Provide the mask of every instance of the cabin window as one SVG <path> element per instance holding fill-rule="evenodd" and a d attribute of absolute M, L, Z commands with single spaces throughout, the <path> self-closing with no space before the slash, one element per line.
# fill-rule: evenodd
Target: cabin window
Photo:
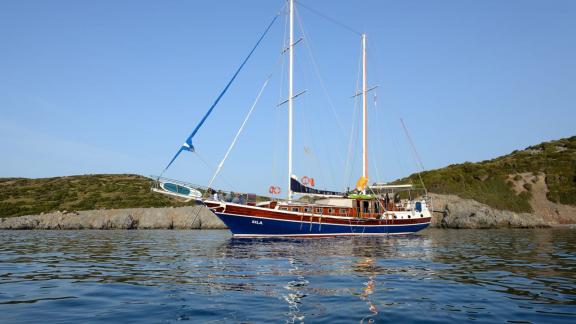
<path fill-rule="evenodd" d="M 375 202 L 374 205 L 374 207 L 375 213 L 379 214 L 380 212 L 380 204 L 379 202 Z"/>
<path fill-rule="evenodd" d="M 280 210 L 288 211 L 287 210 L 289 209 L 286 207 L 281 207 Z"/>
<path fill-rule="evenodd" d="M 299 212 L 299 208 L 297 207 L 293 207 L 291 210 L 294 212 Z"/>
<path fill-rule="evenodd" d="M 305 207 L 304 210 L 304 212 L 311 212 L 311 208 L 307 207 Z"/>
<path fill-rule="evenodd" d="M 362 206 L 363 204 L 363 211 L 364 213 L 368 213 L 369 211 L 369 202 L 367 201 L 363 201 Z"/>
<path fill-rule="evenodd" d="M 334 208 L 329 208 L 328 211 L 329 214 L 333 214 L 334 212 Z"/>
<path fill-rule="evenodd" d="M 347 209 L 342 208 L 341 210 L 340 208 L 340 214 L 345 215 L 347 214 Z"/>
<path fill-rule="evenodd" d="M 321 208 L 317 208 L 315 209 L 316 213 L 321 214 L 323 213 L 323 209 Z"/>

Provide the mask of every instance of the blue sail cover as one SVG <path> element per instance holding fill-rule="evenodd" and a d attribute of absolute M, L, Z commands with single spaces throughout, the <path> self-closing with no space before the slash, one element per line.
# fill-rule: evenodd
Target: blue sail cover
<path fill-rule="evenodd" d="M 344 196 L 345 194 L 341 192 L 330 191 L 322 190 L 315 189 L 304 185 L 294 178 L 291 178 L 290 184 L 290 188 L 292 192 L 298 193 L 313 194 L 317 195 L 336 196 Z"/>
<path fill-rule="evenodd" d="M 221 92 L 207 112 L 192 132 L 188 137 L 185 142 L 176 153 L 162 172 L 161 175 L 167 170 L 180 154 L 183 151 L 187 151 L 194 152 L 195 150 L 192 141 L 193 138 L 209 116 L 212 112 L 215 107 L 219 102 L 229 88 L 249 59 L 258 46 L 271 28 L 274 23 L 278 18 L 279 14 L 277 14 L 269 24 L 264 32 L 260 37 L 248 55 L 236 71 L 225 87 Z"/>

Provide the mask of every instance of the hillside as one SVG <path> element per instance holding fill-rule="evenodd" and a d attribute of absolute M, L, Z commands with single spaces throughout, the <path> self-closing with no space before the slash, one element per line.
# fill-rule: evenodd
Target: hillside
<path fill-rule="evenodd" d="M 423 172 L 421 176 L 428 190 L 433 193 L 442 194 L 450 194 L 475 200 L 497 209 L 518 212 L 532 212 L 540 206 L 547 206 L 554 203 L 558 204 L 576 206 L 576 135 L 569 138 L 538 144 L 495 159 L 474 163 L 466 163 L 453 165 L 440 169 Z M 408 177 L 412 183 L 420 183 L 417 173 Z"/>
<path fill-rule="evenodd" d="M 0 217 L 8 217 L 37 214 L 56 211 L 69 211 L 147 207 L 184 206 L 184 204 L 168 197 L 150 192 L 150 179 L 141 176 L 128 174 L 108 175 L 101 174 L 34 179 L 16 178 L 0 178 Z"/>
<path fill-rule="evenodd" d="M 556 214 L 549 217 L 576 216 L 576 193 L 576 136 L 569 138 L 543 143 L 491 160 L 453 165 L 440 169 L 424 172 L 420 175 L 431 193 L 456 195 L 466 199 L 472 199 L 497 209 L 518 212 L 534 212 L 542 214 Z M 121 174 L 117 175 L 86 175 L 36 179 L 14 178 L 0 178 L 0 217 L 8 217 L 37 214 L 58 211 L 80 211 L 84 210 L 183 206 L 184 204 L 168 197 L 150 192 L 150 179 L 138 175 Z M 421 183 L 415 173 L 408 178 L 414 183 Z M 565 222 L 571 222 L 571 218 L 565 218 Z"/>

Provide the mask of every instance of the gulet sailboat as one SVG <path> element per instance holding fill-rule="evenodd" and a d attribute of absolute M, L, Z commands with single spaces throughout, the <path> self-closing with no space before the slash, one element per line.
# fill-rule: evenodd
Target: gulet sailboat
<path fill-rule="evenodd" d="M 361 34 L 362 58 L 362 88 L 358 95 L 362 95 L 362 174 L 356 185 L 355 190 L 346 192 L 319 190 L 293 175 L 292 164 L 293 143 L 292 139 L 294 94 L 293 89 L 294 43 L 294 0 L 288 0 L 287 9 L 289 29 L 287 52 L 288 56 L 288 97 L 287 101 L 288 119 L 288 149 L 287 196 L 285 200 L 272 199 L 259 202 L 224 199 L 223 195 L 200 194 L 197 189 L 182 183 L 157 177 L 155 182 L 154 191 L 190 200 L 195 200 L 208 208 L 223 221 L 235 237 L 313 237 L 336 236 L 363 236 L 405 234 L 417 232 L 429 226 L 431 219 L 431 202 L 425 193 L 412 197 L 417 190 L 412 184 L 392 185 L 374 182 L 369 185 L 368 162 L 368 137 L 367 90 L 366 34 Z M 165 172 L 182 151 L 194 151 L 192 139 L 264 37 L 278 16 L 276 16 L 210 109 L 164 170 Z M 295 195 L 313 197 L 307 201 L 295 199 Z"/>

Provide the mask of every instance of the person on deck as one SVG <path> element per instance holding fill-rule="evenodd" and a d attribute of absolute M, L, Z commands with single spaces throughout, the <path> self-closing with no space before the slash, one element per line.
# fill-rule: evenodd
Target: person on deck
<path fill-rule="evenodd" d="M 390 198 L 388 193 L 386 193 L 384 201 L 385 205 L 385 209 L 388 210 L 389 208 Z"/>

